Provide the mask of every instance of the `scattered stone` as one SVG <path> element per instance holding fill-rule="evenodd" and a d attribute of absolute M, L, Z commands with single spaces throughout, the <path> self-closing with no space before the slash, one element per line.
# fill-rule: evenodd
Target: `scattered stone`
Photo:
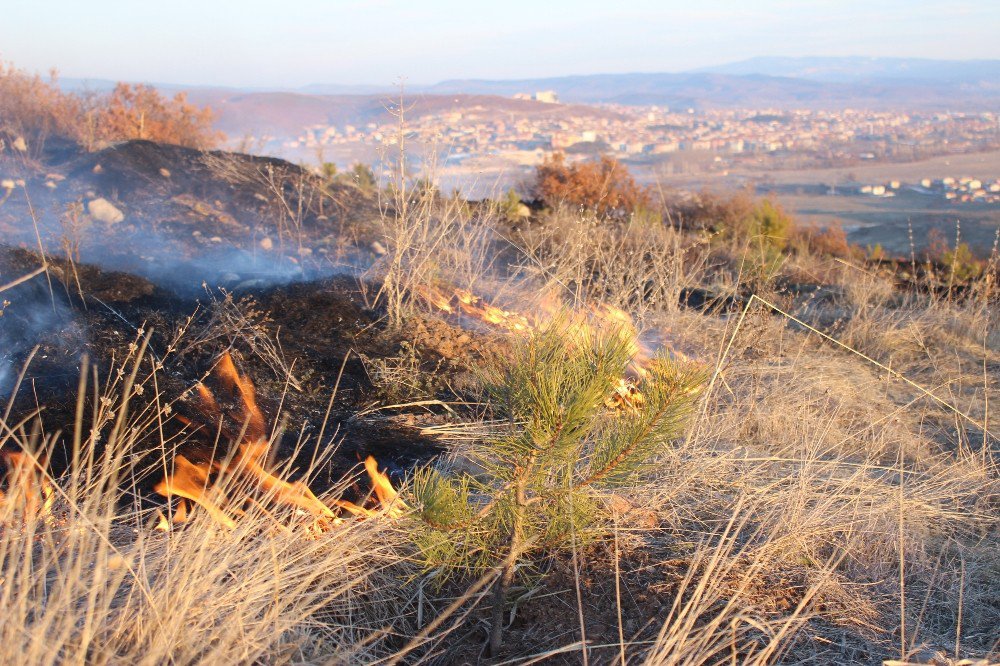
<path fill-rule="evenodd" d="M 57 187 L 57 183 L 53 181 L 49 180 L 45 181 L 45 186 L 50 189 L 56 189 Z"/>
<path fill-rule="evenodd" d="M 526 204 L 521 203 L 517 205 L 516 213 L 517 218 L 527 218 L 531 217 L 531 210 Z"/>
<path fill-rule="evenodd" d="M 199 217 L 211 220 L 224 225 L 238 229 L 243 229 L 238 221 L 231 215 L 222 210 L 214 207 L 208 203 L 190 195 L 186 194 L 181 194 L 170 199 L 171 202 L 187 208 L 190 212 Z"/>
<path fill-rule="evenodd" d="M 92 169 L 92 173 L 96 174 L 100 174 L 103 172 L 103 168 L 100 164 L 96 164 Z"/>
<path fill-rule="evenodd" d="M 11 144 L 12 148 L 20 152 L 27 152 L 27 145 L 25 140 L 23 136 L 18 136 Z"/>
<path fill-rule="evenodd" d="M 0 181 L 0 188 L 7 190 L 13 190 L 15 187 L 15 181 L 11 179 L 4 179 Z"/>
<path fill-rule="evenodd" d="M 313 253 L 313 249 L 306 247 L 299 247 L 298 252 L 299 256 L 304 257 L 311 256 Z"/>
<path fill-rule="evenodd" d="M 273 249 L 273 240 L 269 237 L 264 237 L 259 241 L 259 245 L 261 249 L 269 251 L 269 250 Z"/>
<path fill-rule="evenodd" d="M 194 230 L 191 235 L 197 238 L 201 236 L 202 234 L 203 233 L 199 230 Z"/>
<path fill-rule="evenodd" d="M 209 239 L 211 243 L 221 243 L 223 242 L 223 238 L 219 236 L 214 236 Z"/>
<path fill-rule="evenodd" d="M 26 181 L 23 179 L 16 179 L 15 182 L 16 186 L 23 188 L 27 187 L 26 186 Z"/>
<path fill-rule="evenodd" d="M 98 198 L 90 201 L 87 205 L 88 212 L 93 219 L 108 224 L 113 224 L 118 223 L 124 220 L 125 214 L 104 198 Z"/>
<path fill-rule="evenodd" d="M 45 175 L 45 179 L 56 182 L 60 182 L 65 180 L 66 176 L 56 173 L 49 173 Z"/>
<path fill-rule="evenodd" d="M 166 178 L 170 178 L 171 177 L 171 173 L 168 169 L 164 168 L 160 168 L 159 173 L 162 177 Z"/>
<path fill-rule="evenodd" d="M 378 256 L 384 256 L 387 252 L 386 248 L 378 241 L 373 241 L 370 246 L 371 250 Z"/>

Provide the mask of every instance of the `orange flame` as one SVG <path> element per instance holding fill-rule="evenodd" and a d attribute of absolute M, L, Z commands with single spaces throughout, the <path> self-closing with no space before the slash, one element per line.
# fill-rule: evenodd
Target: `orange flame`
<path fill-rule="evenodd" d="M 609 408 L 625 411 L 637 411 L 646 402 L 634 381 L 646 376 L 646 367 L 650 361 L 651 353 L 641 340 L 632 318 L 621 309 L 605 304 L 591 305 L 585 312 L 578 312 L 570 317 L 569 331 L 573 344 L 586 345 L 600 333 L 617 335 L 627 345 L 631 359 L 628 370 L 629 378 L 622 378 L 606 401 Z M 416 291 L 429 305 L 445 313 L 452 314 L 459 312 L 491 325 L 516 333 L 531 333 L 553 319 L 563 307 L 557 299 L 544 299 L 539 308 L 539 312 L 531 319 L 519 313 L 505 310 L 490 304 L 467 289 L 453 288 L 450 295 L 438 287 L 423 286 Z"/>
<path fill-rule="evenodd" d="M 417 289 L 417 293 L 431 306 L 441 311 L 451 314 L 459 312 L 491 325 L 506 329 L 512 332 L 530 332 L 534 327 L 525 316 L 515 312 L 508 311 L 493 305 L 466 289 L 454 288 L 449 295 L 435 287 L 423 286 Z"/>
<path fill-rule="evenodd" d="M 0 517 L 11 517 L 19 514 L 22 520 L 28 520 L 40 517 L 49 522 L 53 520 L 52 509 L 55 499 L 55 490 L 42 466 L 24 452 L 9 451 L 0 453 L 7 469 L 5 477 L 7 492 L 0 491 Z"/>
<path fill-rule="evenodd" d="M 285 481 L 269 473 L 262 464 L 267 452 L 267 443 L 259 441 L 240 445 L 238 454 L 230 465 L 234 471 L 251 479 L 263 490 L 271 495 L 277 502 L 304 509 L 315 517 L 335 518 L 334 512 L 326 505 L 322 503 L 308 487 L 300 481 L 292 482 Z"/>
<path fill-rule="evenodd" d="M 214 464 L 217 469 L 240 477 L 246 481 L 246 491 L 255 490 L 274 503 L 308 513 L 313 518 L 317 530 L 322 531 L 327 525 L 339 523 L 340 519 L 332 508 L 321 500 L 301 481 L 290 482 L 272 474 L 265 467 L 269 446 L 266 434 L 266 421 L 256 401 L 255 388 L 249 379 L 238 372 L 230 355 L 225 353 L 215 368 L 215 375 L 221 385 L 239 399 L 237 418 L 241 419 L 243 432 L 232 459 Z M 221 506 L 229 500 L 218 492 L 211 492 L 210 473 L 212 468 L 207 464 L 197 465 L 178 454 L 173 472 L 154 487 L 155 492 L 167 497 L 176 496 L 182 498 L 182 503 L 169 522 L 162 514 L 156 529 L 169 529 L 169 525 L 188 521 L 187 508 L 183 500 L 188 500 L 202 507 L 219 523 L 232 529 L 236 523 Z M 369 456 L 364 464 L 381 507 L 391 516 L 400 516 L 405 505 L 400 501 L 387 476 L 379 472 L 375 460 Z M 221 418 L 223 413 L 219 403 L 212 391 L 201 382 L 196 385 L 202 408 L 210 418 Z M 338 498 L 331 505 L 359 517 L 375 516 L 377 512 Z M 248 495 L 244 500 L 253 501 Z"/>
<path fill-rule="evenodd" d="M 398 494 L 391 484 L 387 475 L 379 471 L 377 463 L 373 456 L 368 456 L 364 462 L 364 465 L 379 503 L 391 516 L 398 517 L 408 508 L 406 504 L 398 498 Z"/>
<path fill-rule="evenodd" d="M 166 497 L 177 496 L 191 501 L 205 509 L 214 520 L 225 527 L 230 528 L 236 527 L 235 521 L 226 514 L 210 496 L 209 472 L 208 465 L 201 465 L 193 463 L 179 453 L 175 458 L 173 473 L 167 476 L 154 487 L 154 491 Z M 179 513 L 174 513 L 173 520 L 177 523 L 187 521 L 186 507 L 182 518 L 178 518 Z"/>

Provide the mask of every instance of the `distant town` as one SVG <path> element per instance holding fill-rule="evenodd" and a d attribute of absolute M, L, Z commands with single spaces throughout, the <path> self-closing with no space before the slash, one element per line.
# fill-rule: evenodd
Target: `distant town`
<path fill-rule="evenodd" d="M 570 160 L 601 154 L 612 155 L 629 164 L 653 166 L 679 156 L 708 161 L 714 170 L 751 166 L 766 169 L 776 166 L 806 168 L 840 166 L 881 162 L 906 162 L 938 155 L 982 151 L 1000 147 L 1000 114 L 992 112 L 893 112 L 847 109 L 836 111 L 757 109 L 719 110 L 676 109 L 659 106 L 596 105 L 585 107 L 561 104 L 553 91 L 515 94 L 514 99 L 530 99 L 564 109 L 561 113 L 525 116 L 479 105 L 406 119 L 407 141 L 432 147 L 439 164 L 460 170 L 463 164 L 476 165 L 485 159 L 521 168 L 537 165 L 555 150 L 565 152 Z M 315 124 L 303 128 L 298 136 L 285 138 L 266 137 L 280 146 L 280 153 L 303 155 L 331 148 L 339 161 L 396 144 L 399 131 L 397 122 L 371 122 L 364 124 Z M 965 197 L 989 200 L 995 193 L 989 184 L 972 187 L 956 175 L 955 181 L 935 184 L 948 198 L 963 201 Z"/>
<path fill-rule="evenodd" d="M 923 178 L 919 183 L 907 184 L 897 180 L 892 180 L 885 184 L 865 185 L 861 186 L 859 192 L 877 197 L 892 198 L 903 188 L 917 193 L 931 196 L 942 197 L 947 201 L 955 203 L 983 203 L 996 204 L 1000 203 L 1000 178 L 990 182 L 968 176 L 956 177 L 949 177 L 939 179 Z"/>

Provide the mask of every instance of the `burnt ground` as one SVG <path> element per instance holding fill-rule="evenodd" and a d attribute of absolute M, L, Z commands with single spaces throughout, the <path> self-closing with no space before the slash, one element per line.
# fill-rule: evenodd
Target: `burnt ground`
<path fill-rule="evenodd" d="M 219 151 L 206 152 L 145 141 L 129 141 L 92 154 L 65 146 L 39 164 L 0 154 L 0 178 L 17 184 L 12 190 L 0 189 L 0 237 L 7 244 L 38 249 L 40 242 L 48 253 L 144 276 L 162 286 L 198 293 L 202 283 L 257 286 L 353 271 L 376 258 L 367 245 L 370 230 L 365 223 L 379 213 L 375 200 L 354 186 L 326 181 L 305 169 L 281 160 Z M 110 204 L 119 215 L 102 215 L 91 207 L 100 199 Z"/>
<path fill-rule="evenodd" d="M 369 308 L 371 286 L 360 276 L 378 258 L 370 247 L 377 204 L 355 187 L 326 181 L 283 160 L 220 152 L 206 152 L 135 140 L 91 154 L 67 145 L 54 145 L 37 163 L 0 155 L 0 178 L 20 180 L 12 191 L 0 190 L 0 286 L 47 266 L 48 270 L 0 294 L 0 404 L 6 403 L 22 364 L 37 346 L 13 404 L 14 423 L 42 408 L 45 432 L 72 432 L 82 361 L 85 357 L 105 380 L 128 356 L 129 346 L 149 334 L 147 362 L 164 361 L 157 379 L 161 401 L 171 401 L 177 417 L 166 424 L 170 437 L 207 421 L 192 393 L 195 383 L 208 377 L 223 352 L 230 351 L 238 369 L 252 380 L 269 426 L 283 424 L 278 459 L 288 458 L 299 439 L 309 443 L 299 452 L 304 461 L 335 446 L 336 452 L 313 485 L 318 491 L 337 481 L 369 453 L 396 478 L 442 450 L 437 441 L 419 434 L 422 426 L 447 420 L 450 408 L 435 406 L 375 410 L 377 405 L 408 400 L 386 395 L 371 367 L 405 369 L 408 363 L 437 377 L 425 389 L 435 398 L 453 402 L 468 385 L 468 370 L 487 347 L 484 334 L 473 334 L 432 318 L 415 320 L 402 333 L 388 331 L 378 311 Z M 215 429 L 205 426 L 185 444 L 187 456 L 197 459 L 211 454 Z M 89 205 L 102 198 L 120 212 L 120 219 L 103 219 Z M 61 458 L 57 450 L 50 465 L 58 472 Z"/>
<path fill-rule="evenodd" d="M 339 480 L 370 453 L 396 481 L 417 463 L 425 462 L 443 449 L 435 439 L 420 434 L 421 427 L 447 421 L 449 412 L 435 405 L 374 411 L 386 401 L 368 370 L 373 361 L 393 360 L 410 349 L 418 350 L 420 371 L 435 370 L 441 380 L 436 397 L 446 402 L 462 398 L 455 391 L 487 345 L 473 334 L 438 320 L 416 319 L 405 335 L 388 331 L 377 312 L 365 306 L 358 280 L 341 276 L 250 290 L 236 296 L 220 288 L 206 288 L 198 298 L 177 294 L 136 275 L 53 260 L 48 271 L 6 291 L 0 326 L 0 393 L 6 403 L 21 367 L 34 351 L 13 405 L 13 423 L 43 407 L 44 430 L 72 432 L 83 359 L 94 365 L 103 381 L 118 370 L 130 347 L 149 333 L 147 362 L 164 361 L 157 379 L 161 401 L 171 401 L 178 418 L 167 423 L 168 436 L 180 434 L 183 419 L 203 426 L 181 449 L 190 458 L 203 459 L 211 453 L 215 434 L 191 388 L 200 380 L 219 393 L 210 373 L 223 352 L 230 351 L 240 372 L 251 379 L 269 427 L 277 420 L 285 426 L 277 457 L 287 459 L 302 435 L 309 444 L 299 452 L 303 462 L 333 446 L 336 452 L 313 485 L 320 491 Z M 6 283 L 39 268 L 42 259 L 36 252 L 0 247 L 0 281 Z M 51 463 L 57 474 L 63 465 L 57 452 Z M 89 415 L 94 398 L 88 394 L 83 414 Z M 225 432 L 238 433 L 241 424 L 230 422 Z"/>

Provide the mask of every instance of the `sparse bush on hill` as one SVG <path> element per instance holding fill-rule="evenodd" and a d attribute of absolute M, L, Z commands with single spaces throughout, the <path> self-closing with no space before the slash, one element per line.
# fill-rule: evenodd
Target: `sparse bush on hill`
<path fill-rule="evenodd" d="M 46 140 L 55 137 L 72 140 L 89 150 L 94 150 L 116 142 L 134 139 L 144 139 L 200 149 L 214 148 L 223 136 L 212 128 L 214 113 L 208 107 L 200 107 L 189 102 L 182 92 L 169 99 L 149 85 L 120 83 L 107 95 L 82 95 L 64 92 L 57 85 L 55 74 L 47 81 L 0 62 L 0 133 L 11 139 L 22 136 L 33 154 L 37 154 Z"/>
<path fill-rule="evenodd" d="M 567 164 L 563 154 L 555 153 L 536 168 L 535 180 L 532 186 L 532 194 L 552 208 L 562 205 L 585 208 L 604 216 L 622 217 L 632 213 L 639 208 L 648 208 L 652 201 L 646 189 L 638 185 L 625 166 L 613 158 L 606 156 L 601 157 L 599 161 Z"/>
<path fill-rule="evenodd" d="M 80 135 L 84 106 L 82 98 L 64 93 L 57 87 L 54 71 L 49 82 L 36 75 L 30 75 L 0 61 L 0 137 L 12 142 L 20 136 L 34 152 L 50 136 L 60 136 L 74 139 Z"/>
<path fill-rule="evenodd" d="M 740 190 L 734 193 L 721 194 L 705 190 L 683 201 L 670 202 L 670 206 L 681 227 L 689 229 L 704 229 L 719 230 L 737 226 L 753 214 L 754 198 L 749 190 Z"/>
<path fill-rule="evenodd" d="M 856 246 L 851 245 L 843 228 L 839 223 L 826 227 L 817 229 L 813 228 L 797 229 L 792 239 L 796 252 L 806 252 L 819 256 L 846 258 L 864 258 L 864 250 Z"/>
<path fill-rule="evenodd" d="M 986 262 L 978 260 L 967 243 L 961 242 L 960 237 L 956 237 L 954 248 L 950 245 L 943 232 L 934 227 L 928 234 L 929 245 L 926 254 L 926 258 L 929 263 L 939 265 L 943 270 L 943 274 L 939 276 L 949 283 L 966 283 L 979 277 L 983 272 Z"/>
<path fill-rule="evenodd" d="M 795 228 L 795 223 L 792 217 L 777 203 L 766 197 L 756 205 L 751 216 L 747 221 L 747 227 L 742 230 L 758 243 L 769 246 L 777 250 L 784 250 L 787 246 L 790 237 Z"/>
<path fill-rule="evenodd" d="M 357 162 L 352 167 L 348 175 L 351 182 L 365 192 L 374 192 L 378 186 L 378 182 L 370 166 Z"/>
<path fill-rule="evenodd" d="M 218 143 L 219 133 L 212 129 L 214 114 L 209 108 L 202 108 L 188 102 L 184 93 L 178 93 L 172 98 L 166 98 L 154 88 L 148 85 L 119 83 L 108 97 L 102 99 L 92 114 L 98 142 L 112 142 L 131 139 L 144 139 L 175 144 L 198 149 L 209 149 Z"/>

